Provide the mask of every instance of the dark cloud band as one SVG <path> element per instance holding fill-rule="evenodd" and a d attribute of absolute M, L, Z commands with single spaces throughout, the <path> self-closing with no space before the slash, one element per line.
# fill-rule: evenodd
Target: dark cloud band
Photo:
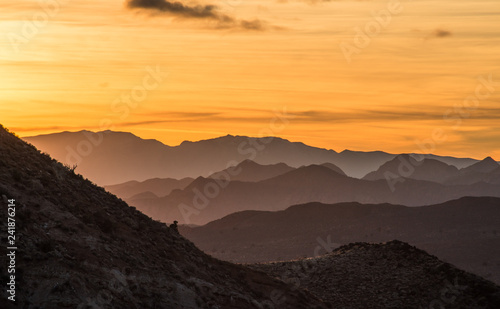
<path fill-rule="evenodd" d="M 204 5 L 188 6 L 176 1 L 172 2 L 164 0 L 131 0 L 127 3 L 129 8 L 137 8 L 150 9 L 181 16 L 193 18 L 210 18 L 219 20 L 229 18 L 229 21 L 233 20 L 229 17 L 216 12 L 217 7 L 214 5 Z"/>
<path fill-rule="evenodd" d="M 189 6 L 177 1 L 157 0 L 129 0 L 127 6 L 132 9 L 146 9 L 153 10 L 175 16 L 184 18 L 205 19 L 215 20 L 218 23 L 217 28 L 239 28 L 247 30 L 265 30 L 265 23 L 257 19 L 249 21 L 245 20 L 237 20 L 230 16 L 218 12 L 218 7 L 214 5 L 201 5 Z"/>

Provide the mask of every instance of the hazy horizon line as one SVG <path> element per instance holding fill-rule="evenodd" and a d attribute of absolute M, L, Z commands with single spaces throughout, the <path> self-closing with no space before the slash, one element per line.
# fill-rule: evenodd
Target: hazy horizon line
<path fill-rule="evenodd" d="M 166 146 L 173 147 L 181 146 L 183 143 L 188 142 L 194 143 L 204 141 L 213 140 L 229 136 L 233 137 L 237 137 L 261 139 L 270 138 L 268 137 L 276 138 L 287 141 L 291 143 L 301 143 L 309 147 L 320 149 L 333 151 L 339 154 L 346 151 L 366 153 L 380 152 L 383 153 L 396 156 L 406 154 L 413 155 L 411 154 L 431 155 L 443 157 L 449 157 L 461 159 L 471 159 L 481 161 L 491 156 L 487 155 L 481 158 L 477 158 L 473 156 L 459 157 L 447 154 L 440 154 L 428 152 L 425 153 L 421 152 L 408 152 L 394 153 L 378 149 L 376 150 L 355 150 L 346 148 L 341 151 L 338 151 L 332 148 L 326 148 L 324 147 L 311 145 L 299 140 L 297 141 L 291 140 L 285 137 L 287 135 L 277 136 L 254 136 L 228 133 L 224 135 L 224 134 L 211 138 L 195 140 L 183 140 L 180 144 L 174 145 L 167 144 L 155 138 L 144 138 L 131 131 L 113 130 L 108 129 L 106 130 L 97 131 L 86 129 L 82 129 L 74 131 L 67 130 L 61 131 L 55 131 L 48 133 L 33 135 L 28 135 L 20 136 L 22 139 L 66 133 L 78 133 L 82 132 L 101 133 L 109 132 L 116 133 L 126 133 L 131 134 L 143 140 L 154 140 Z M 17 134 L 13 129 L 11 131 Z"/>

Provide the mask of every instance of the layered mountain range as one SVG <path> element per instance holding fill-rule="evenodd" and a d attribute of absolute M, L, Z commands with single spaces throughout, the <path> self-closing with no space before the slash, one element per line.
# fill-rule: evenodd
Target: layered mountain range
<path fill-rule="evenodd" d="M 238 211 L 251 210 L 282 210 L 292 205 L 313 202 L 331 203 L 348 202 L 373 203 L 389 203 L 410 206 L 431 205 L 466 196 L 491 196 L 500 197 L 500 184 L 497 179 L 500 174 L 500 165 L 488 158 L 464 169 L 459 170 L 454 167 L 433 159 L 418 161 L 407 155 L 399 155 L 362 179 L 353 178 L 345 175 L 341 169 L 330 163 L 293 168 L 282 165 L 263 166 L 253 162 L 245 161 L 236 166 L 214 174 L 210 178 L 199 177 L 188 185 L 174 190 L 166 196 L 137 195 L 124 199 L 153 218 L 166 222 L 177 221 L 187 224 L 201 225 Z M 469 174 L 475 175 L 476 183 L 464 183 L 459 179 L 466 179 Z M 480 172 L 482 165 L 492 162 L 489 172 Z M 450 180 L 459 184 L 449 184 Z M 497 167 L 492 169 L 494 163 Z"/>
<path fill-rule="evenodd" d="M 176 224 L 167 225 L 150 218 L 76 172 L 70 164 L 66 166 L 16 137 L 0 126 L 0 192 L 2 207 L 15 202 L 15 215 L 17 247 L 15 279 L 2 272 L 2 282 L 17 281 L 16 302 L 8 301 L 5 288 L 0 303 L 1 308 L 288 308 L 361 308 L 381 306 L 385 308 L 412 308 L 442 305 L 448 308 L 498 308 L 500 304 L 500 287 L 489 281 L 461 270 L 407 244 L 398 241 L 378 244 L 351 244 L 326 255 L 304 261 L 259 265 L 238 265 L 219 260 L 203 252 L 180 234 Z M 298 186 L 297 181 L 311 189 L 323 180 L 348 181 L 357 184 L 370 181 L 347 177 L 337 166 L 328 164 L 291 168 L 278 164 L 259 172 L 253 161 L 240 163 L 255 167 L 254 172 L 241 173 L 239 181 L 228 181 L 224 191 L 232 186 L 244 188 L 250 184 L 256 189 L 271 186 L 290 193 Z M 224 184 L 226 174 L 238 174 L 233 166 L 221 169 L 219 173 L 209 173 L 207 178 L 185 179 L 181 181 L 160 179 L 132 182 L 113 188 L 130 197 L 179 195 L 204 183 Z M 270 239 L 279 231 L 276 220 L 271 220 L 264 236 Z M 312 203 L 301 219 L 307 223 L 308 217 L 321 215 Z M 335 224 L 336 216 L 323 214 L 326 221 L 316 220 L 320 226 Z M 480 201 L 481 207 L 497 209 L 496 199 Z M 240 196 L 241 201 L 266 192 L 259 189 Z M 259 231 L 257 225 L 247 224 L 251 229 L 247 237 Z M 346 213 L 363 207 L 348 203 Z M 378 213 L 377 205 L 364 205 L 374 214 Z M 322 191 L 311 191 L 309 198 L 322 196 Z M 419 180 L 405 178 L 401 185 Z M 7 230 L 7 220 L 2 220 L 2 230 Z M 381 220 L 392 215 L 382 211 Z M 397 226 L 392 218 L 387 226 Z M 473 217 L 465 208 L 459 211 Z M 491 215 L 484 219 L 494 221 L 496 217 Z M 350 225 L 347 215 L 342 224 Z M 231 215 L 245 217 L 247 212 Z M 288 203 L 299 197 L 293 194 Z M 186 232 L 187 227 L 181 227 L 180 233 Z M 403 206 L 386 205 L 391 209 Z"/>
<path fill-rule="evenodd" d="M 385 163 L 376 170 L 366 175 L 361 179 L 368 180 L 390 179 L 392 181 L 396 178 L 409 178 L 419 180 L 430 181 L 448 185 L 469 185 L 480 182 L 495 184 L 500 184 L 500 164 L 490 157 L 488 157 L 483 160 L 461 169 L 438 160 L 434 159 L 427 159 L 417 160 L 413 157 L 409 155 L 399 155 L 396 158 Z"/>
<path fill-rule="evenodd" d="M 378 151 L 370 152 L 336 151 L 316 148 L 278 138 L 253 138 L 229 135 L 224 137 L 196 142 L 185 142 L 175 147 L 165 145 L 155 140 L 144 140 L 129 133 L 107 131 L 97 132 L 82 131 L 78 132 L 68 132 L 24 138 L 72 167 L 72 161 L 77 162 L 76 171 L 98 183 L 115 182 L 106 188 L 151 217 L 166 222 L 177 221 L 182 224 L 201 225 L 238 211 L 251 210 L 282 210 L 292 205 L 313 202 L 331 203 L 346 202 L 375 203 L 389 203 L 410 206 L 431 205 L 466 196 L 500 196 L 500 165 L 490 157 L 481 161 L 469 159 L 410 154 L 394 155 Z"/>
<path fill-rule="evenodd" d="M 332 163 L 340 168 L 351 177 L 360 178 L 373 171 L 389 160 L 393 159 L 396 155 L 379 151 L 365 152 L 345 150 L 341 152 L 309 146 L 299 142 L 293 142 L 277 137 L 258 138 L 228 135 L 222 137 L 194 142 L 186 141 L 177 146 L 168 146 L 156 140 L 146 140 L 126 132 L 104 131 L 100 132 L 81 131 L 77 132 L 64 132 L 23 138 L 61 162 L 72 166 L 76 164 L 78 172 L 100 185 L 111 185 L 131 181 L 142 181 L 154 178 L 170 178 L 181 179 L 187 177 L 195 178 L 200 176 L 207 177 L 213 173 L 235 165 L 245 160 L 249 159 L 263 165 L 284 163 L 294 168 L 314 164 Z M 428 154 L 422 157 L 436 159 L 459 168 L 468 166 L 478 161 L 470 158 L 458 158 L 437 156 Z"/>

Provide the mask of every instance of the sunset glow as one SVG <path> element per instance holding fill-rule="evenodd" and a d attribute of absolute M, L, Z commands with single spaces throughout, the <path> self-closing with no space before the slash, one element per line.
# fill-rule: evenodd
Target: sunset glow
<path fill-rule="evenodd" d="M 65 131 L 112 129 L 131 132 L 143 138 L 155 138 L 169 145 L 176 145 L 185 140 L 200 140 L 228 134 L 258 136 L 264 132 L 315 146 L 337 150 L 381 150 L 394 153 L 421 152 L 478 158 L 491 156 L 500 161 L 500 6 L 497 0 L 380 1 L 220 0 L 197 2 L 202 5 L 217 5 L 216 17 L 195 17 L 158 10 L 131 7 L 123 0 L 96 1 L 49 0 L 37 1 L 19 0 L 14 3 L 0 4 L 0 123 L 22 136 Z M 277 111 L 287 114 L 286 125 L 274 129 L 269 126 Z M 232 18 L 230 23 L 220 21 L 220 15 Z"/>

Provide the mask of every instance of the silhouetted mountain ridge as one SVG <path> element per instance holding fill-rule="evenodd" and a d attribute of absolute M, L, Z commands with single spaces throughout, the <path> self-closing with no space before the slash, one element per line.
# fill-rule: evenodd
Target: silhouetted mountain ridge
<path fill-rule="evenodd" d="M 183 189 L 195 179 L 189 178 L 184 178 L 179 180 L 175 179 L 167 178 L 164 179 L 160 178 L 154 178 L 142 182 L 134 181 L 130 181 L 123 183 L 109 186 L 105 186 L 105 189 L 114 194 L 122 198 L 129 198 L 138 194 L 146 192 L 151 192 L 160 197 L 170 194 L 173 190 L 178 189 Z"/>
<path fill-rule="evenodd" d="M 474 172 L 489 173 L 500 167 L 500 164 L 490 157 L 486 157 L 485 159 L 465 168 L 461 169 L 461 172 Z"/>
<path fill-rule="evenodd" d="M 363 179 L 368 180 L 390 179 L 397 177 L 410 178 L 418 180 L 432 181 L 435 182 L 442 183 L 447 179 L 458 174 L 458 169 L 454 166 L 449 165 L 440 161 L 432 159 L 425 159 L 418 161 L 408 154 L 403 154 L 397 156 L 393 159 L 385 163 L 377 170 L 366 175 Z"/>
<path fill-rule="evenodd" d="M 239 181 L 256 182 L 274 177 L 288 172 L 295 169 L 283 163 L 272 164 L 270 165 L 265 165 L 259 164 L 251 160 L 247 159 L 234 166 L 230 167 L 222 171 L 213 174 L 209 176 L 209 178 L 220 179 L 227 179 L 231 181 Z"/>
<path fill-rule="evenodd" d="M 500 169 L 500 165 L 490 157 L 488 157 L 468 167 L 461 169 L 454 175 L 448 178 L 444 183 L 451 185 L 469 185 L 482 182 L 486 183 L 495 184 L 500 184 L 500 178 L 498 176 Z"/>
<path fill-rule="evenodd" d="M 220 218 L 234 212 L 246 210 L 283 210 L 291 205 L 311 202 L 334 203 L 344 202 L 377 203 L 388 203 L 414 206 L 431 205 L 466 196 L 495 196 L 500 197 L 500 185 L 480 182 L 469 185 L 447 185 L 429 181 L 401 177 L 391 182 L 382 179 L 372 181 L 353 178 L 338 173 L 330 168 L 320 165 L 310 165 L 298 168 L 277 176 L 257 182 L 249 182 L 218 180 L 200 177 L 182 190 L 177 190 L 162 198 L 134 201 L 133 205 L 145 213 L 156 219 L 166 222 L 176 220 L 182 223 L 201 225 Z"/>
<path fill-rule="evenodd" d="M 173 178 L 177 179 L 202 176 L 207 177 L 215 171 L 220 171 L 248 159 L 262 165 L 283 163 L 296 168 L 304 165 L 331 163 L 337 166 L 350 176 L 360 178 L 396 156 L 395 155 L 379 151 L 369 152 L 362 152 L 345 150 L 338 154 L 335 150 L 312 147 L 300 142 L 293 142 L 277 137 L 258 138 L 229 135 L 217 138 L 194 142 L 186 141 L 177 146 L 168 146 L 154 140 L 144 140 L 130 133 L 108 131 L 98 132 L 80 131 L 57 133 L 23 138 L 27 141 L 64 163 L 71 165 L 78 163 L 77 171 L 101 185 L 117 184 L 132 180 L 142 181 L 153 178 Z M 478 160 L 443 157 L 442 160 L 451 162 L 460 168 L 473 164 Z M 442 157 L 433 156 L 436 160 Z"/>

